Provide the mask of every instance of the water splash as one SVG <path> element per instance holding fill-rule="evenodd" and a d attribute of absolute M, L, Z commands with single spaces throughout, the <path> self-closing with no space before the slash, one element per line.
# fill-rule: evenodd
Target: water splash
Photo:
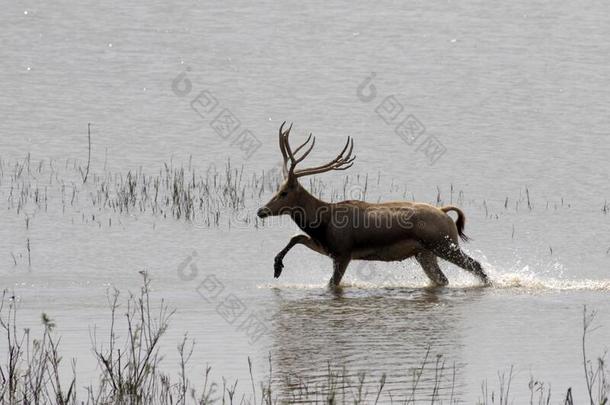
<path fill-rule="evenodd" d="M 536 267 L 537 271 L 533 271 L 533 266 L 525 265 L 518 261 L 508 269 L 503 269 L 483 259 L 482 263 L 488 274 L 491 281 L 491 286 L 483 286 L 477 279 L 461 270 L 457 269 L 449 269 L 446 273 L 449 279 L 449 285 L 444 288 L 453 289 L 485 288 L 492 290 L 525 290 L 534 292 L 557 291 L 610 291 L 610 279 L 590 279 L 586 278 L 576 279 L 563 277 L 564 269 L 560 262 L 547 263 Z M 429 284 L 427 279 L 421 272 L 409 272 L 390 270 L 384 271 L 379 271 L 372 277 L 364 277 L 356 272 L 346 275 L 341 285 L 346 289 L 357 289 L 368 290 L 390 288 L 427 288 Z M 282 282 L 261 284 L 257 288 L 265 288 L 315 290 L 327 288 L 327 280 L 314 280 L 307 282 Z"/>
<path fill-rule="evenodd" d="M 506 273 L 496 277 L 491 277 L 492 283 L 490 286 L 484 286 L 476 281 L 472 281 L 450 280 L 450 284 L 443 288 L 454 289 L 485 288 L 498 290 L 503 289 L 528 290 L 544 292 L 553 290 L 558 291 L 610 291 L 610 279 L 597 280 L 589 279 L 567 279 L 545 278 L 532 277 L 517 273 Z M 429 288 L 426 282 L 417 283 L 413 282 L 390 282 L 376 283 L 368 281 L 361 281 L 355 280 L 342 283 L 343 288 L 367 290 L 365 289 L 402 288 Z M 261 284 L 256 287 L 263 289 L 269 288 L 286 289 L 318 290 L 327 288 L 327 282 L 322 283 L 293 283 Z"/>
<path fill-rule="evenodd" d="M 503 273 L 497 272 L 490 272 L 493 288 L 504 289 L 509 289 L 514 288 L 518 289 L 539 290 L 551 290 L 564 291 L 577 290 L 600 291 L 610 291 L 610 279 L 602 279 L 598 280 L 592 279 L 566 279 L 558 277 L 553 277 L 537 274 L 529 270 L 528 265 L 521 271 L 515 271 Z"/>

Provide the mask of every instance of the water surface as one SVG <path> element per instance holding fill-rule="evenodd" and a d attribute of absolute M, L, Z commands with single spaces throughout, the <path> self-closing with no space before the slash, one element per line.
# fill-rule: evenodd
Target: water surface
<path fill-rule="evenodd" d="M 252 356 L 261 375 L 266 371 L 269 353 L 278 382 L 284 374 L 323 379 L 328 360 L 376 376 L 387 371 L 392 388 L 422 361 L 428 348 L 456 367 L 456 395 L 467 403 L 479 398 L 481 381 L 497 384 L 497 372 L 515 367 L 514 396 L 526 399 L 529 376 L 552 383 L 558 394 L 572 385 L 578 398 L 584 394 L 580 347 L 583 304 L 598 310 L 599 331 L 591 336 L 591 355 L 602 353 L 610 309 L 607 296 L 610 287 L 608 215 L 603 211 L 608 198 L 608 113 L 608 6 L 604 3 L 575 4 L 446 2 L 376 3 L 233 3 L 58 2 L 35 2 L 3 4 L 1 43 L 0 154 L 3 160 L 0 272 L 3 287 L 14 289 L 20 300 L 22 325 L 35 326 L 42 310 L 57 321 L 66 353 L 77 357 L 83 385 L 96 371 L 90 351 L 90 327 L 108 325 L 106 289 L 137 290 L 144 268 L 151 273 L 155 294 L 177 309 L 166 343 L 168 368 L 176 364 L 175 346 L 186 330 L 197 342 L 193 366 L 196 373 L 211 363 L 216 374 L 248 381 L 247 356 Z M 221 172 L 228 158 L 248 176 L 277 166 L 276 130 L 283 120 L 295 121 L 295 137 L 311 132 L 319 137 L 312 165 L 332 158 L 348 135 L 354 137 L 358 159 L 351 173 L 352 185 L 344 190 L 342 173 L 318 176 L 327 186 L 324 198 L 409 199 L 462 206 L 468 218 L 467 233 L 474 239 L 465 249 L 484 264 L 495 284 L 493 288 L 479 288 L 475 279 L 444 263 L 450 287 L 431 291 L 415 263 L 351 264 L 339 297 L 324 288 L 330 274 L 330 261 L 298 246 L 286 257 L 283 278 L 272 279 L 272 259 L 297 229 L 287 220 L 258 225 L 227 219 L 235 214 L 224 212 L 218 228 L 146 212 L 121 213 L 91 205 L 92 185 L 81 188 L 75 167 L 87 161 L 87 123 L 92 122 L 92 172 L 99 176 L 139 169 L 156 176 L 166 163 L 205 173 L 212 164 Z M 392 94 L 403 107 L 400 118 L 412 114 L 447 150 L 433 165 L 415 142 L 408 145 L 376 111 L 384 99 Z M 205 89 L 231 113 L 259 140 L 262 145 L 247 160 L 232 136 L 223 139 L 211 126 L 214 116 L 200 117 L 190 104 Z M 45 175 L 27 173 L 28 182 L 50 189 L 49 210 L 17 209 L 9 203 L 13 163 L 30 153 L 32 161 L 45 160 Z M 219 302 L 202 298 L 197 286 L 212 275 L 225 286 L 219 300 L 233 293 L 245 306 L 244 318 L 253 313 L 264 321 L 268 332 L 256 341 L 218 314 Z M 178 269 L 194 251 L 198 273 L 190 282 L 180 277 Z M 271 193 L 247 197 L 239 218 L 250 215 Z M 183 72 L 193 86 L 189 94 L 177 95 L 171 83 Z M 367 102 L 357 88 L 374 72 L 375 98 Z M 76 202 L 63 201 L 58 186 L 62 182 L 79 192 Z M 63 175 L 47 179 L 49 159 Z"/>

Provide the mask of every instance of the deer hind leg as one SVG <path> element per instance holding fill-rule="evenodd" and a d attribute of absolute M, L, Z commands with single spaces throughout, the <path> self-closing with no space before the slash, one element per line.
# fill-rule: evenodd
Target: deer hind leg
<path fill-rule="evenodd" d="M 333 275 L 328 285 L 332 288 L 338 288 L 342 278 L 346 270 L 351 259 L 350 257 L 341 257 L 333 259 Z"/>
<path fill-rule="evenodd" d="M 489 284 L 489 280 L 480 263 L 463 252 L 456 243 L 451 245 L 451 246 L 434 249 L 434 253 L 439 257 L 452 263 L 468 271 L 480 279 L 485 284 Z"/>
<path fill-rule="evenodd" d="M 417 254 L 415 257 L 418 262 L 421 266 L 425 273 L 432 282 L 434 286 L 444 286 L 448 284 L 448 281 L 446 277 L 443 273 L 438 265 L 437 258 L 433 253 L 428 251 L 424 251 Z"/>

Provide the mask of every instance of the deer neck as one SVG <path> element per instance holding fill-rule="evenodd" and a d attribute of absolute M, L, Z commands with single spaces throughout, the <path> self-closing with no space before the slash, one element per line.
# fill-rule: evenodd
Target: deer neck
<path fill-rule="evenodd" d="M 298 206 L 290 213 L 293 220 L 302 230 L 311 235 L 311 231 L 315 228 L 319 228 L 323 227 L 327 220 L 329 208 L 330 208 L 329 204 L 315 197 L 306 190 L 306 189 L 299 185 L 300 190 L 299 191 Z"/>

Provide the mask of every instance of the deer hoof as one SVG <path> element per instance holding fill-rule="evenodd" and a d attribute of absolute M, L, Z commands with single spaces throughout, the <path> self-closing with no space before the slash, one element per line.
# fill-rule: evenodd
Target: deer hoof
<path fill-rule="evenodd" d="M 280 276 L 284 266 L 281 257 L 276 257 L 274 261 L 274 278 L 279 278 L 279 276 Z"/>

